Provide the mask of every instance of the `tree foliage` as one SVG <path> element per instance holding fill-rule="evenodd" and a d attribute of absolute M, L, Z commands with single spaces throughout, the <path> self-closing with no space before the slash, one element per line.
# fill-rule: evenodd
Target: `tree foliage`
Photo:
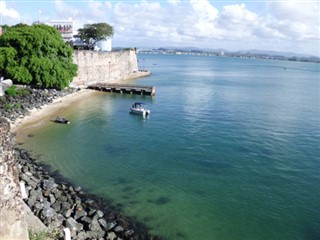
<path fill-rule="evenodd" d="M 78 32 L 78 37 L 79 37 L 86 42 L 89 43 L 89 40 L 92 39 L 95 41 L 97 41 L 103 39 L 107 37 L 111 37 L 113 34 L 113 27 L 106 23 L 97 23 L 93 24 L 88 24 L 84 25 L 84 27 L 79 29 Z"/>
<path fill-rule="evenodd" d="M 12 79 L 15 83 L 28 84 L 33 84 L 45 88 L 56 88 L 61 89 L 68 86 L 77 72 L 77 65 L 73 64 L 72 57 L 72 49 L 69 45 L 65 44 L 61 36 L 55 28 L 42 24 L 30 26 L 23 24 L 19 24 L 14 26 L 7 28 L 5 32 L 0 38 L 0 75 Z"/>

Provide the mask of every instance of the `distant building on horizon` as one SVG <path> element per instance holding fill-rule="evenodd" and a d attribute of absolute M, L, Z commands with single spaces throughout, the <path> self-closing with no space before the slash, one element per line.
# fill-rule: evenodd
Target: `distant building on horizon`
<path fill-rule="evenodd" d="M 1 37 L 3 33 L 2 28 L 0 25 L 0 35 Z"/>

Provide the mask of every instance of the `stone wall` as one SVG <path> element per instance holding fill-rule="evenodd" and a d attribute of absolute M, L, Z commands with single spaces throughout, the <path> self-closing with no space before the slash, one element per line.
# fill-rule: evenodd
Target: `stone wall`
<path fill-rule="evenodd" d="M 20 240 L 29 239 L 28 232 L 28 228 L 27 223 L 25 219 L 25 213 L 24 204 L 20 194 L 20 188 L 18 176 L 18 170 L 16 165 L 13 144 L 14 139 L 10 131 L 10 123 L 6 120 L 0 117 L 0 239 L 3 240 L 13 240 L 11 239 Z"/>
<path fill-rule="evenodd" d="M 76 87 L 84 87 L 91 83 L 100 82 L 108 82 L 117 81 L 130 78 L 138 72 L 138 64 L 136 52 L 133 50 L 123 50 L 125 51 L 109 52 L 83 51 L 75 51 L 73 54 L 73 59 L 74 63 L 78 65 L 78 75 L 72 80 L 71 86 Z"/>

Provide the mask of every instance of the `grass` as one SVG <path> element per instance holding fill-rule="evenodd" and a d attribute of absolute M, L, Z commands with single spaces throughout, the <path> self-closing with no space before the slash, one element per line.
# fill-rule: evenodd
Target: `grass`
<path fill-rule="evenodd" d="M 46 230 L 44 231 L 36 232 L 32 230 L 29 230 L 29 240 L 53 240 L 60 239 L 59 234 L 60 236 L 58 229 L 56 230 L 50 231 Z"/>
<path fill-rule="evenodd" d="M 5 92 L 7 96 L 8 95 L 13 97 L 18 96 L 23 96 L 31 94 L 29 93 L 31 92 L 27 89 L 23 88 L 18 88 L 14 85 L 13 85 L 8 88 L 7 88 Z"/>

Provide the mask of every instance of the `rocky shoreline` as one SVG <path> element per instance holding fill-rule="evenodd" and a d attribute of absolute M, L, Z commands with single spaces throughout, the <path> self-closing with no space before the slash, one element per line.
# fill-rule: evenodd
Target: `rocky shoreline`
<path fill-rule="evenodd" d="M 74 185 L 63 176 L 56 172 L 53 172 L 49 166 L 41 163 L 32 157 L 27 150 L 16 148 L 16 160 L 19 171 L 19 181 L 24 182 L 26 189 L 27 196 L 24 200 L 35 216 L 39 218 L 48 228 L 56 233 L 54 239 L 64 239 L 63 229 L 70 228 L 72 239 L 82 240 L 89 239 L 124 240 L 129 239 L 133 240 L 144 239 L 149 240 L 162 238 L 155 236 L 151 236 L 145 226 L 134 219 L 124 216 L 118 208 L 112 207 L 108 201 L 93 195 L 87 194 L 79 187 Z M 71 88 L 63 91 L 51 90 L 27 89 L 28 93 L 21 96 L 5 96 L 0 98 L 0 116 L 6 118 L 12 123 L 16 122 L 18 118 L 23 118 L 30 114 L 30 110 L 47 105 L 60 98 L 69 94 L 79 91 L 79 89 Z"/>
<path fill-rule="evenodd" d="M 51 103 L 56 99 L 61 98 L 65 96 L 79 91 L 81 89 L 75 88 L 68 88 L 64 90 L 60 91 L 53 89 L 47 89 L 23 88 L 19 88 L 23 90 L 21 95 L 14 96 L 6 95 L 0 98 L 0 116 L 8 119 L 12 122 L 16 121 L 18 118 L 22 118 L 28 115 L 31 109 L 41 109 L 42 107 Z"/>
<path fill-rule="evenodd" d="M 33 159 L 27 151 L 23 149 L 16 149 L 17 162 L 19 170 L 19 179 L 25 183 L 27 195 L 30 196 L 24 200 L 32 211 L 49 229 L 58 230 L 57 239 L 63 239 L 63 229 L 68 227 L 71 231 L 71 235 L 72 239 L 84 240 L 87 239 L 104 239 L 111 240 L 130 239 L 134 240 L 143 239 L 159 239 L 161 238 L 149 235 L 146 227 L 133 219 L 123 216 L 119 209 L 112 207 L 108 201 L 93 195 L 87 194 L 78 186 L 74 186 L 65 178 L 58 173 L 51 171 L 49 166 L 40 163 Z"/>

